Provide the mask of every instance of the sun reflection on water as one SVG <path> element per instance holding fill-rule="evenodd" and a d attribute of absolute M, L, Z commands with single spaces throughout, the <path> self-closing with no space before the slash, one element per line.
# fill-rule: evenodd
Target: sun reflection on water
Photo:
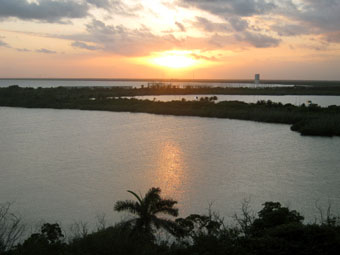
<path fill-rule="evenodd" d="M 163 195 L 179 200 L 183 197 L 182 196 L 186 179 L 186 175 L 184 170 L 185 166 L 183 158 L 183 153 L 178 145 L 171 141 L 166 141 L 160 145 L 160 149 L 158 154 L 158 158 L 154 175 L 157 183 L 162 190 Z"/>

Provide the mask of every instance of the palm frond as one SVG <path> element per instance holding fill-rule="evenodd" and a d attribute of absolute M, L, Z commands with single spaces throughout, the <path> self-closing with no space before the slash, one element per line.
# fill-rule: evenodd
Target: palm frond
<path fill-rule="evenodd" d="M 178 209 L 173 207 L 176 203 L 177 205 L 177 201 L 170 199 L 163 199 L 157 202 L 153 211 L 154 214 L 161 213 L 167 214 L 173 216 L 178 216 Z"/>
<path fill-rule="evenodd" d="M 157 205 L 160 207 L 172 207 L 176 204 L 178 203 L 178 202 L 172 199 L 160 199 L 162 200 L 158 201 Z"/>
<path fill-rule="evenodd" d="M 122 211 L 127 211 L 133 214 L 139 214 L 140 205 L 136 202 L 131 200 L 127 200 L 123 201 L 117 201 L 114 206 L 114 210 L 119 212 Z"/>
<path fill-rule="evenodd" d="M 143 203 L 142 199 L 139 197 L 141 196 L 139 196 L 134 192 L 130 190 L 128 190 L 126 191 L 130 193 L 134 196 L 135 196 L 140 203 L 141 205 Z"/>
<path fill-rule="evenodd" d="M 160 194 L 161 190 L 162 189 L 153 187 L 151 188 L 150 188 L 148 192 L 146 194 L 143 200 L 144 200 L 145 204 L 149 205 L 153 204 L 158 201 L 161 200 Z"/>

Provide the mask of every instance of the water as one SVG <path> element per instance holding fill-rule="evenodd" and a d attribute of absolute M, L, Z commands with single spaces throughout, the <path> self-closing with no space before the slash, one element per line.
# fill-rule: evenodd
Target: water
<path fill-rule="evenodd" d="M 213 208 L 228 219 L 239 210 L 242 200 L 250 198 L 252 207 L 257 211 L 265 201 L 278 201 L 302 212 L 310 221 L 319 216 L 315 206 L 316 202 L 325 209 L 330 200 L 334 211 L 340 213 L 340 138 L 304 137 L 290 130 L 288 125 L 268 124 L 247 121 L 207 118 L 166 116 L 137 113 L 122 113 L 91 111 L 13 108 L 0 107 L 0 201 L 14 201 L 13 209 L 22 215 L 25 221 L 31 224 L 44 220 L 52 222 L 58 221 L 66 225 L 76 221 L 94 222 L 97 214 L 106 213 L 109 223 L 120 220 L 123 216 L 113 212 L 114 201 L 133 198 L 125 191 L 129 189 L 143 193 L 152 186 L 161 187 L 163 194 L 179 201 L 180 216 L 186 216 L 191 213 L 206 213 L 209 203 L 213 203 Z"/>
<path fill-rule="evenodd" d="M 295 105 L 299 105 L 304 104 L 308 105 L 310 101 L 323 107 L 327 107 L 331 105 L 340 105 L 340 96 L 316 96 L 318 95 L 313 96 L 309 95 L 303 96 L 288 95 L 284 96 L 278 96 L 256 95 L 217 95 L 218 100 L 217 98 L 216 102 L 225 101 L 240 101 L 248 103 L 255 103 L 261 100 L 270 100 L 274 102 L 285 104 L 289 103 Z M 214 95 L 162 95 L 160 96 L 139 96 L 133 97 L 137 99 L 163 101 L 182 100 L 183 98 L 186 100 L 196 100 L 201 97 L 210 97 Z"/>

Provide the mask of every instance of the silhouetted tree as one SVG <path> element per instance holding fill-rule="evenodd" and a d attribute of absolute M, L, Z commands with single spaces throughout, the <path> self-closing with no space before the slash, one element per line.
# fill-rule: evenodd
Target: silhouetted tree
<path fill-rule="evenodd" d="M 281 225 L 292 224 L 301 224 L 304 218 L 298 212 L 294 210 L 290 210 L 286 207 L 282 207 L 279 202 L 264 202 L 264 207 L 258 214 L 259 218 L 255 219 L 251 227 L 251 232 L 256 235 L 261 235 L 267 229 L 273 228 Z"/>
<path fill-rule="evenodd" d="M 175 222 L 170 219 L 157 217 L 159 214 L 163 214 L 173 216 L 178 216 L 178 209 L 173 206 L 178 202 L 171 199 L 165 199 L 160 196 L 161 189 L 153 187 L 146 193 L 144 197 L 141 197 L 132 191 L 127 191 L 130 193 L 137 199 L 137 201 L 129 200 L 119 201 L 114 205 L 114 209 L 119 212 L 126 211 L 136 215 L 136 217 L 124 223 L 131 228 L 133 234 L 141 234 L 145 237 L 149 238 L 153 240 L 154 238 L 154 233 L 156 229 L 163 229 L 174 235 L 178 235 L 178 226 Z"/>
<path fill-rule="evenodd" d="M 65 244 L 63 240 L 64 236 L 58 223 L 53 224 L 46 223 L 41 227 L 41 232 L 32 234 L 22 245 L 18 245 L 16 253 L 24 255 L 43 255 L 47 254 L 52 255 L 59 255 L 64 254 Z"/>
<path fill-rule="evenodd" d="M 7 250 L 11 249 L 15 244 L 23 235 L 25 227 L 23 223 L 22 222 L 21 218 L 12 213 L 10 209 L 11 204 L 9 203 L 3 203 L 5 204 L 0 204 L 0 254 L 1 254 Z"/>

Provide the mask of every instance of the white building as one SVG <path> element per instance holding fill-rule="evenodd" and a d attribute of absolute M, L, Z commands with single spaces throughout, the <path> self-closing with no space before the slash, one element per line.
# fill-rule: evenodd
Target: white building
<path fill-rule="evenodd" d="M 255 84 L 259 84 L 260 82 L 260 74 L 255 74 Z"/>

